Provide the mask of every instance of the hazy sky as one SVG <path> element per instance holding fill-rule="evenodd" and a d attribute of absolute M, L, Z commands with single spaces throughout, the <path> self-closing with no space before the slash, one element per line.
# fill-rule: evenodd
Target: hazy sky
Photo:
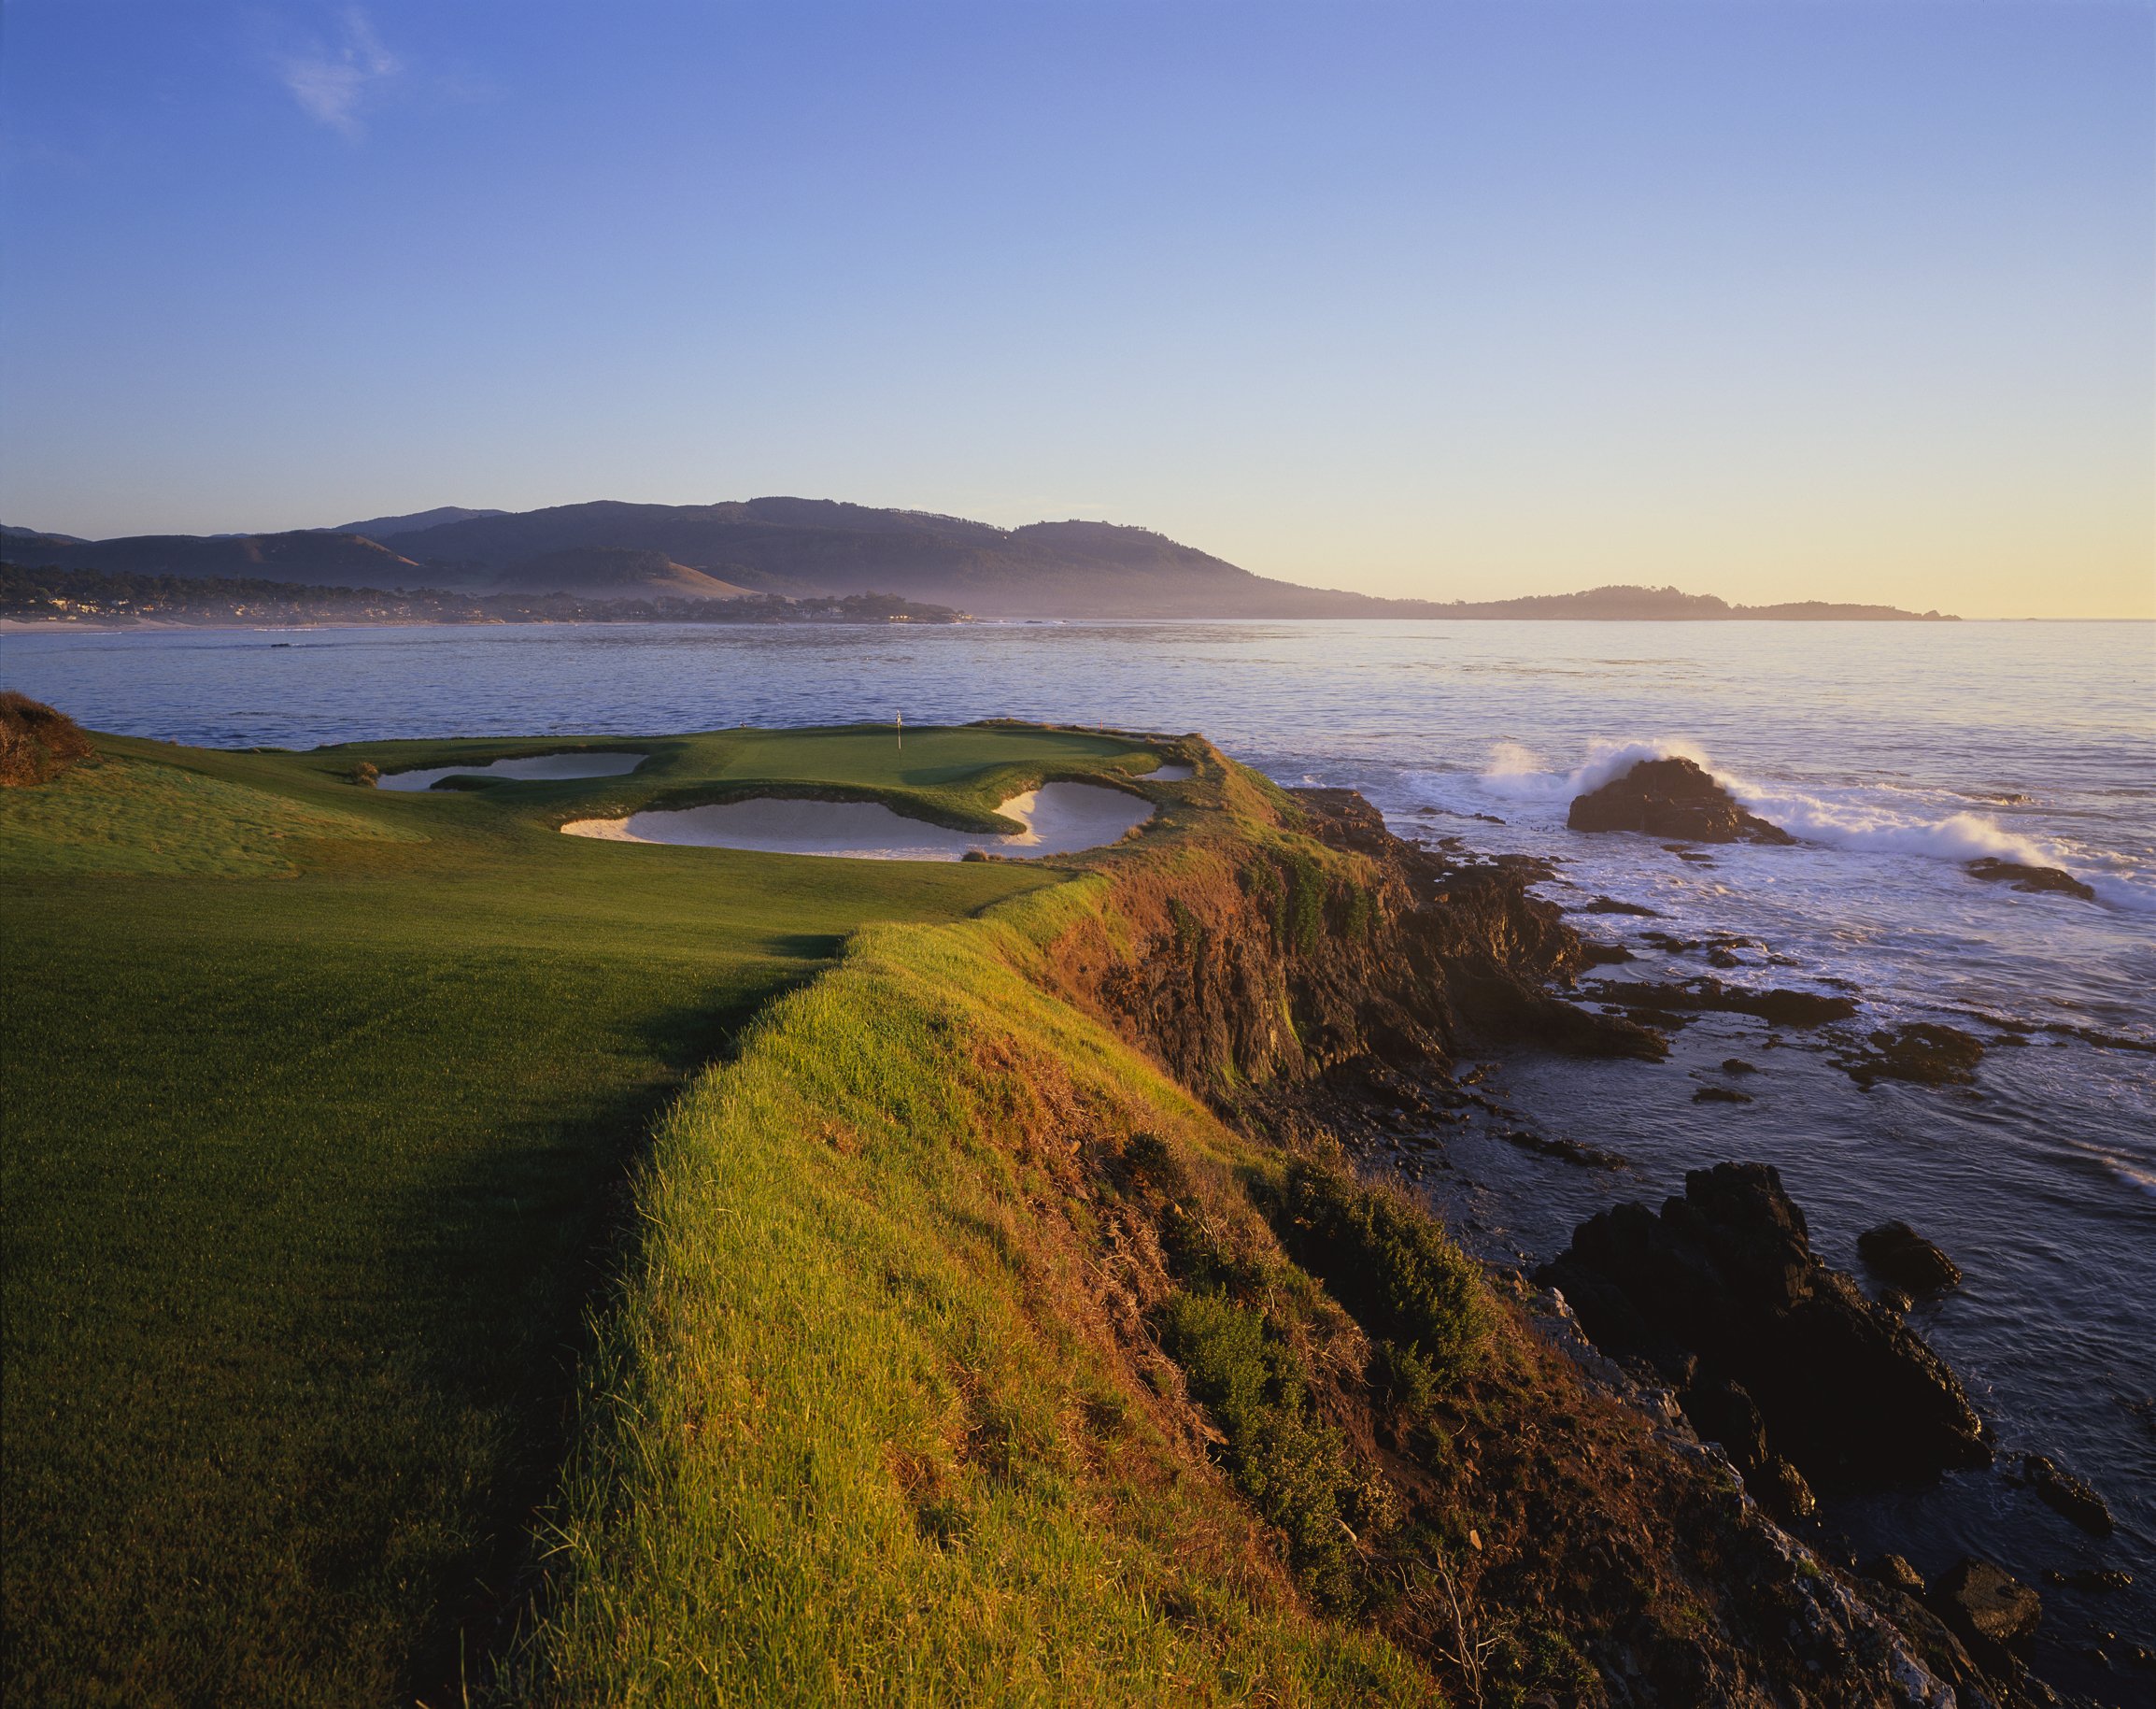
<path fill-rule="evenodd" d="M 1989 616 L 2156 612 L 2156 23 L 2149 0 L 1414 4 L 1064 0 L 727 5 L 382 3 L 355 7 L 7 0 L 0 29 L 0 520 L 81 534 L 280 529 L 450 503 L 519 508 L 600 497 L 682 503 L 786 492 L 947 511 L 1003 523 L 1081 515 L 1149 525 L 1269 575 L 1447 599 L 1648 580 L 1748 600 L 1856 597 Z"/>

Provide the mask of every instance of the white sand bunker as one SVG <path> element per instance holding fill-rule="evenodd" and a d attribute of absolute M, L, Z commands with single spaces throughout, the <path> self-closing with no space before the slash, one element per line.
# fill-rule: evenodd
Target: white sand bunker
<path fill-rule="evenodd" d="M 882 804 L 761 797 L 678 810 L 642 811 L 624 819 L 573 821 L 562 826 L 564 833 L 613 840 L 852 858 L 918 861 L 957 861 L 972 849 L 1023 858 L 1066 854 L 1113 844 L 1154 815 L 1152 804 L 1120 790 L 1084 783 L 1054 782 L 1003 802 L 998 811 L 1028 827 L 1023 833 L 1000 836 L 953 830 L 901 816 Z"/>
<path fill-rule="evenodd" d="M 516 780 L 546 781 L 614 776 L 631 773 L 648 755 L 642 753 L 608 752 L 571 752 L 502 760 L 497 762 L 382 774 L 376 782 L 379 789 L 402 790 L 426 790 L 441 778 L 451 776 L 473 776 Z"/>
<path fill-rule="evenodd" d="M 1195 776 L 1194 765 L 1183 762 L 1163 762 L 1145 776 L 1147 781 L 1159 782 L 1177 782 L 1188 780 Z"/>

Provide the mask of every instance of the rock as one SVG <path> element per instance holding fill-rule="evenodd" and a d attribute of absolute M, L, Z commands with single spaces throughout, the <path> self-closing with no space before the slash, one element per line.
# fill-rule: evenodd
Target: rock
<path fill-rule="evenodd" d="M 1581 941 L 1581 951 L 1584 963 L 1591 966 L 1619 964 L 1632 961 L 1635 958 L 1631 950 L 1622 945 L 1583 938 Z"/>
<path fill-rule="evenodd" d="M 1751 1473 L 1766 1462 L 1769 1456 L 1764 1422 L 1749 1392 L 1727 1377 L 1710 1376 L 1696 1381 L 1680 1397 L 1681 1405 L 1698 1436 L 1723 1446 L 1740 1472 Z"/>
<path fill-rule="evenodd" d="M 1688 759 L 1673 758 L 1638 762 L 1626 774 L 1571 802 L 1567 821 L 1570 830 L 1587 833 L 1624 831 L 1709 843 L 1751 842 L 1787 845 L 1796 841 L 1789 833 L 1741 808 L 1703 769 Z"/>
<path fill-rule="evenodd" d="M 1693 1093 L 1692 1101 L 1695 1103 L 1723 1103 L 1738 1104 L 1748 1104 L 1755 1102 L 1751 1095 L 1731 1088 L 1709 1085 L 1697 1088 Z"/>
<path fill-rule="evenodd" d="M 1813 1484 L 1851 1489 L 1991 1461 L 1987 1432 L 1951 1371 L 1914 1332 L 1811 1253 L 1806 1222 L 1770 1165 L 1727 1163 L 1687 1174 L 1684 1197 L 1668 1199 L 1659 1215 L 1638 1203 L 1622 1203 L 1578 1226 L 1567 1250 L 1535 1274 L 1539 1285 L 1561 1289 L 1596 1346 L 1609 1357 L 1638 1356 L 1670 1373 L 1686 1358 L 1696 1358 L 1700 1372 L 1741 1386 L 1760 1411 L 1769 1451 L 1787 1459 Z"/>
<path fill-rule="evenodd" d="M 1599 1000 L 1658 1012 L 1725 1012 L 1749 1014 L 1773 1024 L 1807 1029 L 1855 1017 L 1861 1007 L 1854 999 L 1784 989 L 1755 990 L 1731 986 L 1709 976 L 1677 983 L 1640 981 L 1599 981 L 1590 993 Z"/>
<path fill-rule="evenodd" d="M 1661 918 L 1659 912 L 1646 905 L 1623 901 L 1604 895 L 1598 895 L 1582 908 L 1582 912 L 1594 914 L 1622 915 L 1644 918 Z"/>
<path fill-rule="evenodd" d="M 2056 867 L 2028 865 L 1988 857 L 1967 862 L 1966 869 L 1972 876 L 1988 882 L 2009 883 L 2016 890 L 2033 893 L 2060 893 L 2089 901 L 2095 901 L 2095 893 L 2091 886 Z"/>
<path fill-rule="evenodd" d="M 2114 1520 L 2103 1498 L 2084 1480 L 2060 1468 L 2047 1457 L 2031 1453 L 2023 1458 L 2023 1474 L 2040 1499 L 2078 1527 L 2095 1536 L 2109 1536 L 2114 1531 Z"/>
<path fill-rule="evenodd" d="M 1905 1221 L 1892 1220 L 1866 1231 L 1858 1236 L 1858 1250 L 1865 1263 L 1882 1278 L 1911 1294 L 1920 1295 L 1954 1287 L 1963 1277 L 1957 1264 L 1934 1244 L 1916 1233 Z"/>
<path fill-rule="evenodd" d="M 2039 1595 L 1992 1562 L 1965 1558 L 1934 1583 L 1926 1600 L 1935 1612 L 1970 1645 L 1980 1659 L 2027 1637 L 2040 1622 L 2042 1608 Z"/>
<path fill-rule="evenodd" d="M 1866 1090 L 1879 1079 L 1894 1079 L 1925 1085 L 1969 1084 L 1975 1080 L 1974 1071 L 1985 1053 L 1982 1042 L 1954 1027 L 1936 1023 L 1919 1022 L 1872 1033 L 1860 1054 L 1841 1059 L 1838 1064 Z"/>
<path fill-rule="evenodd" d="M 1755 1066 L 1740 1059 L 1731 1058 L 1724 1060 L 1721 1065 L 1723 1072 L 1733 1075 L 1745 1076 L 1755 1075 L 1759 1072 Z"/>
<path fill-rule="evenodd" d="M 1558 1137 L 1540 1135 L 1523 1130 L 1511 1130 L 1499 1133 L 1498 1137 L 1519 1149 L 1553 1158 L 1583 1168 L 1620 1169 L 1628 1167 L 1628 1160 L 1620 1154 L 1589 1144 Z"/>
<path fill-rule="evenodd" d="M 1863 1568 L 1864 1575 L 1879 1583 L 1889 1585 L 1920 1598 L 1925 1593 L 1926 1586 L 1922 1574 L 1902 1556 L 1890 1552 L 1875 1558 Z"/>
<path fill-rule="evenodd" d="M 1915 1303 L 1911 1294 L 1897 1289 L 1887 1289 L 1878 1295 L 1879 1303 L 1898 1316 L 1904 1316 L 1913 1308 Z"/>
<path fill-rule="evenodd" d="M 2047 1570 L 2043 1575 L 2048 1583 L 2091 1593 L 2107 1593 L 2131 1587 L 2134 1582 L 2132 1574 L 2117 1569 L 2080 1568 L 2065 1572 Z"/>
<path fill-rule="evenodd" d="M 1771 1456 L 1747 1483 L 1756 1500 L 1772 1514 L 1785 1522 L 1809 1517 L 1816 1510 L 1816 1500 L 1807 1480 L 1792 1462 L 1779 1456 Z"/>

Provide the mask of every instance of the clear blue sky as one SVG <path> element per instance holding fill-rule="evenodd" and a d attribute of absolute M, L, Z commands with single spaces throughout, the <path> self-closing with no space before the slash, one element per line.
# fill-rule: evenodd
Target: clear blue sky
<path fill-rule="evenodd" d="M 950 511 L 1004 523 L 1076 515 L 1138 522 L 1295 580 L 1442 598 L 1664 580 L 1739 599 L 1852 596 L 1981 614 L 2144 614 L 2156 609 L 2156 35 L 2148 0 L 1417 4 L 997 0 L 990 4 L 262 4 L 10 0 L 0 19 L 0 519 L 74 534 L 275 529 L 450 503 L 518 508 L 599 497 L 686 503 L 784 492 Z"/>

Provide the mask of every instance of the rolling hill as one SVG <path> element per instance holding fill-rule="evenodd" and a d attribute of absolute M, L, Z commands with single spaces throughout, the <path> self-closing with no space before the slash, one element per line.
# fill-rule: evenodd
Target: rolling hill
<path fill-rule="evenodd" d="M 482 593 L 570 591 L 597 596 L 846 595 L 873 592 L 957 607 L 983 617 L 1073 619 L 1300 618 L 1910 620 L 1919 615 L 1883 606 L 1809 602 L 1752 608 L 1671 588 L 1606 587 L 1577 593 L 1476 603 L 1383 598 L 1268 578 L 1149 530 L 1093 520 L 1045 521 L 1007 529 L 951 516 L 775 496 L 692 506 L 599 501 L 516 513 L 449 508 L 375 519 L 368 531 L 310 531 L 244 536 L 143 536 L 92 543 L 10 529 L 5 554 L 20 565 L 164 575 L 236 577 L 393 589 L 425 587 Z"/>

